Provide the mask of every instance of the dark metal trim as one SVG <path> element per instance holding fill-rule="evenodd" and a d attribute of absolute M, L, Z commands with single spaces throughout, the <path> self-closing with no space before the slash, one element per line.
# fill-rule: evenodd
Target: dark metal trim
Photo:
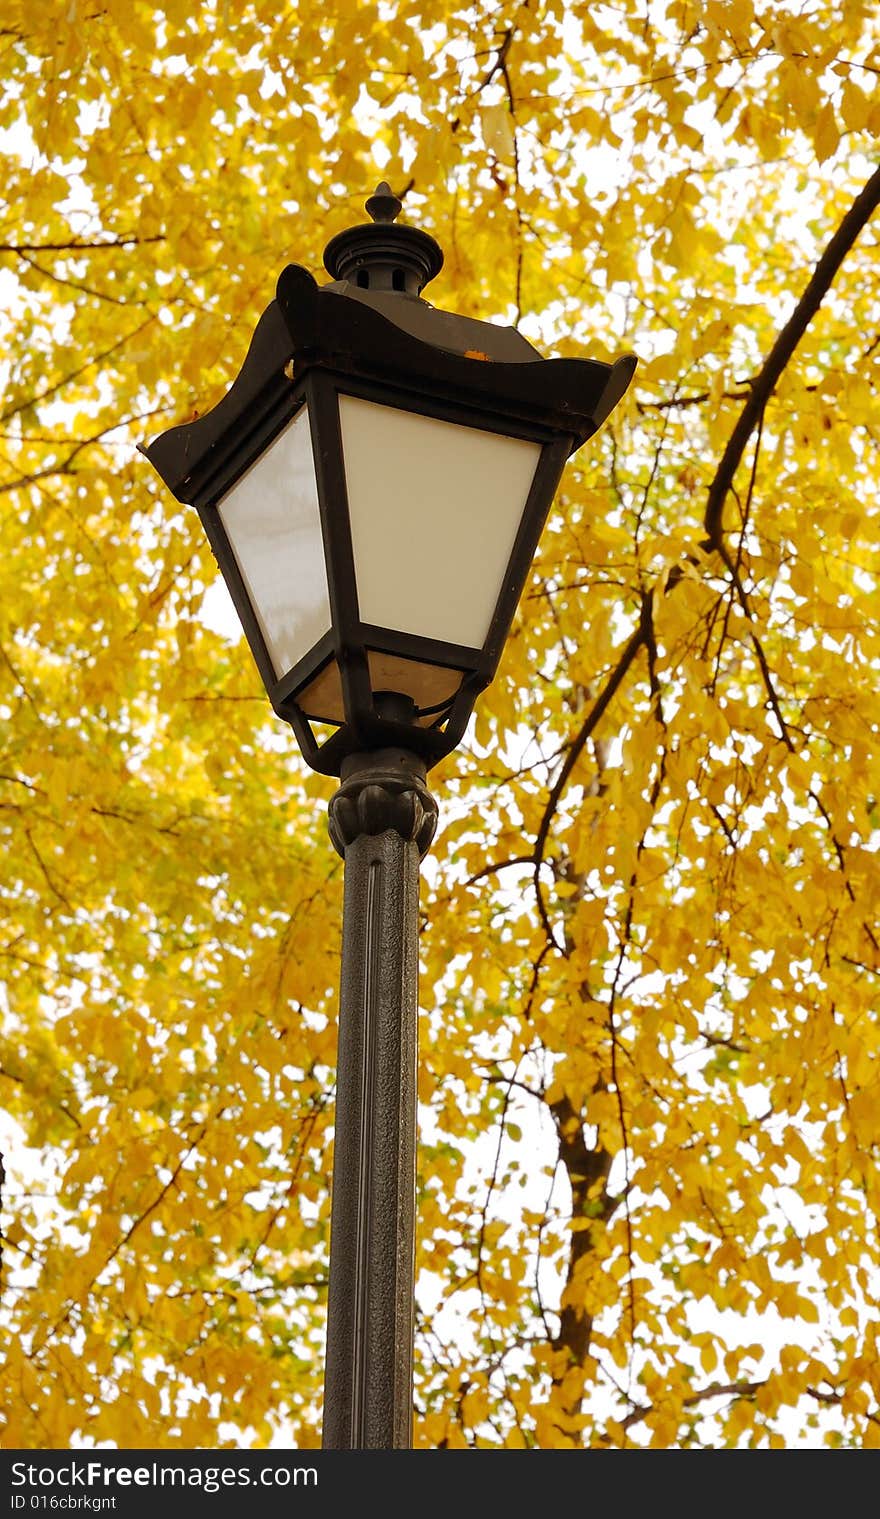
<path fill-rule="evenodd" d="M 539 540 L 570 449 L 570 439 L 563 437 L 546 445 L 541 453 L 484 646 L 479 668 L 487 674 L 487 683 L 494 676 L 523 589 L 531 569 Z"/>
<path fill-rule="evenodd" d="M 543 444 L 559 439 L 559 430 L 537 421 L 514 415 L 500 415 L 467 403 L 454 395 L 440 396 L 426 388 L 417 392 L 399 383 L 395 385 L 389 382 L 334 372 L 337 395 L 363 400 L 395 410 L 433 419 L 453 425 Z"/>
<path fill-rule="evenodd" d="M 285 702 L 303 686 L 309 683 L 333 657 L 335 647 L 332 627 L 296 665 L 272 686 L 268 687 L 270 698 L 275 706 Z"/>
<path fill-rule="evenodd" d="M 334 765 L 332 757 L 325 753 L 327 745 L 319 746 L 309 723 L 295 702 L 289 702 L 275 708 L 278 715 L 288 722 L 292 728 L 306 763 L 318 773 L 328 775 L 338 775 L 338 768 Z"/>
<path fill-rule="evenodd" d="M 217 563 L 228 589 L 259 672 L 270 697 L 279 680 L 232 548 L 215 507 L 198 507 L 200 519 Z"/>
<path fill-rule="evenodd" d="M 481 650 L 444 642 L 436 639 L 370 624 L 361 624 L 359 631 L 365 648 L 394 654 L 419 662 L 429 663 L 465 671 L 477 668 L 482 657 Z"/>
<path fill-rule="evenodd" d="M 313 370 L 308 381 L 309 405 L 332 623 L 334 649 L 340 673 L 344 710 L 354 741 L 363 743 L 362 715 L 371 712 L 372 699 L 366 655 L 360 635 L 357 589 L 343 455 L 337 390 L 329 373 Z"/>
<path fill-rule="evenodd" d="M 314 370 L 309 377 L 307 392 L 330 603 L 335 649 L 339 657 L 359 648 L 359 620 L 357 590 L 345 474 L 337 391 L 331 374 Z"/>
<path fill-rule="evenodd" d="M 138 446 L 179 502 L 196 505 L 215 501 L 262 451 L 299 406 L 287 368 L 292 364 L 294 350 L 290 333 L 277 301 L 272 301 L 259 320 L 239 374 L 224 397 L 202 418 L 169 429 L 147 446 Z"/>

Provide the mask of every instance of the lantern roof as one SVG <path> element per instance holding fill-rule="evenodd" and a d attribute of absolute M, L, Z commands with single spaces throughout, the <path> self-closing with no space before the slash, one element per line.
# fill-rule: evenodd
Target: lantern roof
<path fill-rule="evenodd" d="M 141 449 L 179 501 L 200 505 L 217 498 L 253 460 L 295 408 L 294 389 L 312 366 L 333 370 L 343 385 L 346 377 L 375 381 L 415 396 L 427 395 L 474 410 L 476 424 L 489 418 L 533 423 L 569 437 L 572 453 L 596 431 L 627 389 L 637 363 L 633 355 L 625 355 L 611 364 L 594 359 L 544 358 L 514 329 L 433 308 L 419 296 L 381 287 L 376 289 L 341 278 L 320 287 L 308 269 L 289 264 L 278 278 L 275 297 L 260 318 L 241 369 L 226 395 L 204 417 L 171 429 Z M 367 243 L 360 248 L 363 270 L 372 271 Z M 348 268 L 345 255 L 332 256 L 331 268 Z M 410 235 L 419 229 L 397 228 Z"/>

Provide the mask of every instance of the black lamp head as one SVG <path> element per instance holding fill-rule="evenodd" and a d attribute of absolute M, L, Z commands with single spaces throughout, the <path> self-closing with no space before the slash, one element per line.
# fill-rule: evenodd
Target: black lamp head
<path fill-rule="evenodd" d="M 637 361 L 629 354 L 609 363 L 590 359 L 545 359 L 516 329 L 439 310 L 420 296 L 442 265 L 443 252 L 428 233 L 396 222 L 402 203 L 384 181 L 365 205 L 371 220 L 335 235 L 323 258 L 333 281 L 320 287 L 304 267 L 283 269 L 236 380 L 207 415 L 163 434 L 142 450 L 179 501 L 196 506 L 276 712 L 293 727 L 307 763 L 322 773 L 338 775 L 348 755 L 400 745 L 432 765 L 459 744 L 478 695 L 492 680 L 565 462 L 599 427 L 628 387 Z M 320 620 L 303 617 L 304 596 Z"/>

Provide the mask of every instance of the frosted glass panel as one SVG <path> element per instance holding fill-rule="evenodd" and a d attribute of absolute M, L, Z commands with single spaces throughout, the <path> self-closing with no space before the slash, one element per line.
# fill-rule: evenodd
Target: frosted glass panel
<path fill-rule="evenodd" d="M 261 629 L 277 678 L 286 673 L 330 629 L 330 609 L 309 421 L 305 406 L 220 503 L 219 512 Z"/>
<path fill-rule="evenodd" d="M 340 411 L 360 614 L 362 621 L 469 647 L 480 648 L 485 639 L 541 452 L 538 444 L 421 416 L 352 397 L 340 396 Z"/>
<path fill-rule="evenodd" d="M 410 696 L 418 708 L 434 708 L 443 702 L 451 702 L 462 682 L 462 671 L 411 660 L 381 651 L 367 650 L 367 658 L 372 691 L 392 691 Z M 318 721 L 340 723 L 344 722 L 344 707 L 340 672 L 336 661 L 331 659 L 298 694 L 298 700 L 306 716 Z M 419 719 L 420 726 L 430 725 L 436 719 L 436 712 L 429 712 Z"/>

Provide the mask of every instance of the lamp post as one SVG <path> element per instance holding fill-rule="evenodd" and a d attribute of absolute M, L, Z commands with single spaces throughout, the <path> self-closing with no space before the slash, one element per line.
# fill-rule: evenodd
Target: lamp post
<path fill-rule="evenodd" d="M 426 232 L 397 222 L 402 203 L 383 182 L 365 205 L 371 220 L 334 236 L 323 257 L 332 281 L 321 286 L 300 266 L 284 268 L 235 382 L 210 414 L 165 433 L 141 450 L 179 501 L 196 506 L 276 713 L 292 726 L 307 764 L 342 781 L 329 806 L 330 837 L 345 863 L 323 1445 L 337 1450 L 411 1447 L 415 1202 L 419 863 L 434 836 L 438 808 L 426 786 L 426 771 L 460 742 L 476 700 L 495 672 L 564 463 L 600 426 L 632 380 L 636 360 L 543 359 L 517 330 L 440 311 L 420 295 L 442 266 L 443 252 Z"/>

